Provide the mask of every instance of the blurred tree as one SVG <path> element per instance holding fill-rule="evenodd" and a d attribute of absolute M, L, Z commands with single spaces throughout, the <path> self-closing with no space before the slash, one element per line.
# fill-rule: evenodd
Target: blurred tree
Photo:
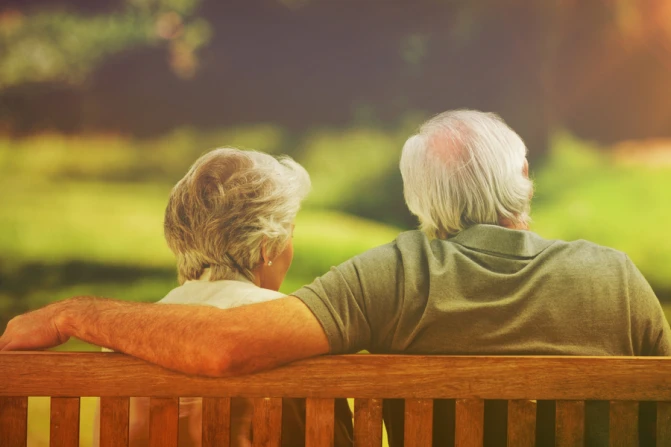
<path fill-rule="evenodd" d="M 346 0 L 199 0 L 197 11 L 162 6 L 166 0 L 149 1 L 150 12 L 131 0 L 2 0 L 0 32 L 0 132 L 24 134 L 47 129 L 68 132 L 120 132 L 140 136 L 156 136 L 188 124 L 202 130 L 268 121 L 298 134 L 323 126 L 348 126 L 354 122 L 393 130 L 407 112 L 415 110 L 431 114 L 447 109 L 466 107 L 498 112 L 527 142 L 533 157 L 543 157 L 552 128 L 566 128 L 584 138 L 607 143 L 624 139 L 668 136 L 671 128 L 671 63 L 671 2 L 664 0 L 551 0 L 543 3 L 526 0 L 414 0 L 411 8 L 406 0 L 368 1 Z M 95 45 L 103 55 L 77 59 L 55 43 L 55 38 L 35 40 L 25 24 L 54 2 L 68 7 L 81 22 L 101 18 Z M 33 59 L 46 59 L 21 48 L 24 41 L 27 48 L 46 46 L 58 61 L 84 60 L 72 75 L 64 69 L 43 73 Z M 140 43 L 115 49 L 102 31 L 105 16 L 113 23 L 137 23 L 124 31 L 126 37 Z M 217 31 L 200 50 L 193 50 L 210 32 L 192 32 L 201 16 Z M 166 68 L 166 47 L 174 70 L 186 77 L 197 69 L 197 82 L 184 83 Z M 72 87 L 72 83 L 87 77 L 86 88 Z M 5 72 L 22 72 L 14 81 Z M 26 28 L 20 32 L 15 23 L 23 23 Z M 26 83 L 19 79 L 51 81 Z"/>
<path fill-rule="evenodd" d="M 171 69 L 179 76 L 185 78 L 192 77 L 197 68 L 197 50 L 209 41 L 211 33 L 209 23 L 194 14 L 200 0 L 126 0 L 121 11 L 91 16 L 82 15 L 62 10 L 57 11 L 41 9 L 33 13 L 24 13 L 18 10 L 0 10 L 0 91 L 9 87 L 32 82 L 62 82 L 70 84 L 79 84 L 109 55 L 134 47 L 146 45 L 168 45 Z"/>

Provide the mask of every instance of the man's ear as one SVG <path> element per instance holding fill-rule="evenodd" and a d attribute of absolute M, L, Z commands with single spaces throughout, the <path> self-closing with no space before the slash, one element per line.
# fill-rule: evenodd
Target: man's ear
<path fill-rule="evenodd" d="M 529 178 L 529 165 L 527 159 L 525 158 L 523 166 L 523 173 L 526 178 Z"/>

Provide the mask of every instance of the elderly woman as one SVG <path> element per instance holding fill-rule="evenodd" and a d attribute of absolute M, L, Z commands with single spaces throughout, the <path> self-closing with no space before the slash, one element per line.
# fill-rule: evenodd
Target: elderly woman
<path fill-rule="evenodd" d="M 184 303 L 229 308 L 284 297 L 278 290 L 291 264 L 293 256 L 292 237 L 295 217 L 310 188 L 310 179 L 305 169 L 288 157 L 277 159 L 263 153 L 222 147 L 210 152 L 198 159 L 185 176 L 173 189 L 165 213 L 164 229 L 167 242 L 176 257 L 180 286 L 172 290 L 159 303 Z M 283 446 L 304 446 L 305 416 L 304 400 L 286 399 L 283 405 Z M 231 422 L 231 446 L 250 446 L 253 435 L 252 418 L 253 404 L 251 399 L 232 399 Z M 201 398 L 181 398 L 180 403 L 180 445 L 200 446 Z M 148 398 L 134 398 L 131 402 L 131 446 L 146 445 L 148 440 Z M 351 414 L 346 401 L 337 402 L 336 446 L 350 446 L 352 437 Z"/>

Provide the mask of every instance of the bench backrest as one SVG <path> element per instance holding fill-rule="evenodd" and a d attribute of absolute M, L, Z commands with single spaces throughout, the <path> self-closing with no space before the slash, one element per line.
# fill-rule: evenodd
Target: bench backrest
<path fill-rule="evenodd" d="M 611 357 L 414 356 L 368 355 L 327 356 L 298 362 L 277 369 L 243 377 L 213 378 L 186 376 L 118 353 L 82 353 L 19 352 L 0 354 L 0 447 L 26 446 L 27 396 L 51 396 L 51 445 L 78 446 L 79 396 L 101 396 L 101 446 L 123 446 L 128 444 L 129 397 L 150 397 L 150 445 L 177 446 L 178 397 L 203 396 L 203 446 L 227 446 L 231 396 L 255 398 L 254 421 L 254 446 L 280 446 L 282 397 L 306 398 L 306 446 L 332 446 L 334 421 L 334 398 L 355 398 L 354 433 L 356 446 L 380 446 L 382 441 L 382 399 L 405 399 L 404 446 L 431 446 L 434 399 L 455 399 L 455 446 L 481 446 L 483 441 L 484 399 L 508 400 L 508 446 L 534 445 L 537 400 L 556 400 L 555 434 L 556 446 L 584 445 L 584 400 L 610 401 L 610 427 L 611 445 L 637 445 L 638 401 L 656 401 L 656 437 L 658 446 L 671 446 L 671 358 Z"/>

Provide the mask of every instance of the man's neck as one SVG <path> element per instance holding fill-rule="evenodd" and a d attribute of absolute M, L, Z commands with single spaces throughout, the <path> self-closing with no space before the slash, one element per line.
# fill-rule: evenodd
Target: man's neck
<path fill-rule="evenodd" d="M 527 222 L 514 222 L 508 219 L 499 219 L 499 225 L 505 228 L 515 230 L 529 230 L 529 226 Z"/>

